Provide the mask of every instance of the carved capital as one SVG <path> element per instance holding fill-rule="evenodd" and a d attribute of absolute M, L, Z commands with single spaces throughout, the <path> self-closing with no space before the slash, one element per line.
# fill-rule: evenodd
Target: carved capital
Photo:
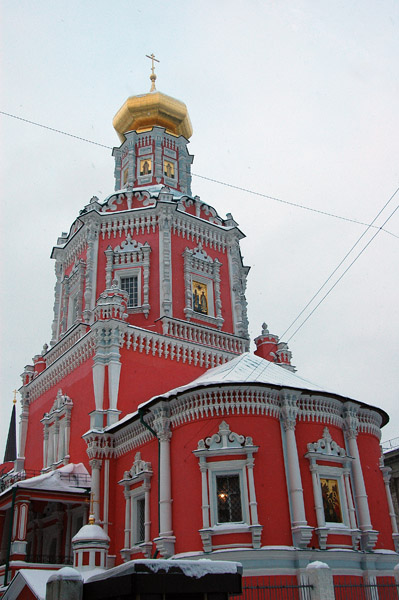
<path fill-rule="evenodd" d="M 359 407 L 355 404 L 351 402 L 348 402 L 344 404 L 343 418 L 344 416 L 344 434 L 347 439 L 356 439 L 358 431 L 359 423 L 358 415 Z"/>
<path fill-rule="evenodd" d="M 299 408 L 297 402 L 297 396 L 290 392 L 283 392 L 281 397 L 281 401 L 280 420 L 282 421 L 285 431 L 291 430 L 295 430 L 297 416 L 299 411 Z"/>

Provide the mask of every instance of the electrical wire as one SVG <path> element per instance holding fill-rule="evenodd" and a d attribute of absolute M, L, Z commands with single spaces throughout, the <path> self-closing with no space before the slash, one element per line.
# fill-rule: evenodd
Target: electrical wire
<path fill-rule="evenodd" d="M 326 293 L 305 319 L 288 339 L 287 342 L 291 340 L 294 336 L 314 313 L 321 304 L 327 297 L 341 280 L 344 276 L 372 242 L 382 229 L 382 228 L 392 217 L 398 209 L 399 205 L 397 206 L 387 219 L 384 221 L 383 226 L 376 231 L 372 237 L 362 249 L 336 281 L 334 284 Z"/>
<path fill-rule="evenodd" d="M 234 189 L 265 198 L 284 204 L 333 218 L 360 225 L 368 227 L 375 227 L 374 225 L 332 213 L 296 203 L 249 189 L 208 177 L 196 173 L 192 173 L 192 176 Z M 84 142 L 99 146 L 103 148 L 111 149 L 113 147 L 103 144 L 54 128 L 45 125 L 4 111 L 0 110 L 0 114 L 49 130 Z M 383 229 L 384 232 L 399 239 L 399 236 L 387 230 Z"/>
<path fill-rule="evenodd" d="M 331 287 L 324 295 L 312 310 L 287 340 L 286 343 L 290 341 L 309 319 L 342 279 L 349 270 L 360 257 L 392 217 L 398 209 L 399 205 L 397 205 L 393 211 L 385 220 L 370 239 L 339 277 Z M 359 238 L 334 270 L 314 295 L 304 308 L 284 332 L 280 339 L 290 330 L 293 325 L 300 317 L 306 309 L 325 286 L 338 269 L 355 248 L 365 234 L 365 231 Z M 374 223 L 399 191 L 398 187 L 371 222 Z M 258 376 L 264 373 L 269 366 L 274 363 L 267 361 Z M 255 370 L 255 367 L 244 380 L 247 381 Z"/>
<path fill-rule="evenodd" d="M 302 310 L 292 322 L 286 329 L 281 336 L 282 339 L 292 327 L 298 320 L 314 300 L 319 294 L 350 255 L 378 218 L 393 199 L 398 192 L 399 191 L 399 187 L 398 187 L 374 218 L 372 222 L 352 246 L 335 268 L 324 282 L 315 293 Z M 379 227 L 377 233 L 383 228 Z"/>

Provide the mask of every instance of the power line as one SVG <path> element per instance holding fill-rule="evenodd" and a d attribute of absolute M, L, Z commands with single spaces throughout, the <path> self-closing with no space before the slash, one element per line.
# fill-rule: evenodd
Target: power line
<path fill-rule="evenodd" d="M 372 237 L 362 249 L 345 270 L 340 276 L 334 284 L 326 293 L 306 318 L 301 324 L 288 339 L 287 342 L 291 340 L 293 337 L 302 327 L 313 314 L 320 305 L 336 286 L 339 282 L 367 248 L 379 233 L 384 225 L 388 222 L 398 209 L 399 204 L 385 221 L 384 220 L 383 226 L 377 230 Z"/>
<path fill-rule="evenodd" d="M 368 227 L 375 227 L 374 225 L 325 211 L 317 209 L 304 205 L 269 195 L 215 179 L 198 174 L 192 173 L 193 176 L 221 185 L 247 193 L 272 200 L 284 204 L 333 218 Z M 112 149 L 112 147 L 54 128 L 45 125 L 4 111 L 0 111 L 0 114 L 46 129 L 69 137 L 108 149 Z M 399 236 L 387 230 L 383 229 L 384 232 L 399 239 Z"/>
<path fill-rule="evenodd" d="M 370 224 L 354 219 L 349 218 L 339 215 L 310 207 L 289 201 L 245 188 L 232 184 L 224 182 L 204 176 L 198 174 L 192 173 L 194 176 L 231 188 L 265 198 L 278 202 L 313 212 L 323 215 L 357 224 L 369 227 L 375 227 L 372 223 Z M 384 230 L 387 233 L 395 237 L 399 237 L 391 232 Z"/>
<path fill-rule="evenodd" d="M 82 141 L 108 149 L 112 149 L 112 147 L 75 135 L 38 123 L 18 116 L 2 111 L 0 111 L 0 114 L 2 114 L 24 122 L 55 132 Z"/>
<path fill-rule="evenodd" d="M 309 306 L 331 279 L 345 261 L 353 251 L 375 222 L 392 200 L 399 191 L 399 187 L 398 187 L 374 218 L 372 222 L 352 246 L 339 263 L 324 282 L 315 293 L 302 310 L 283 333 L 281 336 L 282 339 L 286 334 L 298 320 L 301 316 L 306 310 Z M 383 228 L 379 227 L 376 234 Z"/>
<path fill-rule="evenodd" d="M 297 328 L 294 332 L 286 341 L 287 344 L 290 341 L 309 319 L 342 279 L 349 270 L 359 258 L 383 228 L 386 223 L 390 220 L 398 209 L 399 205 L 398 204 L 391 214 L 386 218 L 384 222 L 377 230 L 364 247 L 360 251 L 331 287 L 324 295 L 308 315 Z M 362 234 L 322 285 L 313 296 L 304 308 L 284 332 L 280 339 L 281 339 L 299 318 L 324 287 L 354 249 L 371 226 L 371 224 L 363 234 Z M 395 191 L 373 219 L 372 224 L 378 218 L 399 191 L 399 187 Z M 259 375 L 265 372 L 266 369 L 273 363 L 268 361 L 264 366 L 260 372 Z M 256 368 L 254 368 L 244 380 L 247 381 Z"/>

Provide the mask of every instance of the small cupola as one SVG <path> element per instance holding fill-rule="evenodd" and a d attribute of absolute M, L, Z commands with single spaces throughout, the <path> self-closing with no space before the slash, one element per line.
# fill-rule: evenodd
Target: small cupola
<path fill-rule="evenodd" d="M 73 557 L 73 566 L 80 571 L 85 571 L 97 569 L 106 569 L 108 549 L 110 542 L 110 538 L 104 531 L 100 525 L 95 524 L 94 516 L 90 515 L 88 524 L 83 526 L 72 539 Z"/>

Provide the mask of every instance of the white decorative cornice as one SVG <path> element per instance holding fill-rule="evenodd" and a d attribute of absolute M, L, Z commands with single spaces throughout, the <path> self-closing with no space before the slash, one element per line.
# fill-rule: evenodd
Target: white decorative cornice
<path fill-rule="evenodd" d="M 258 447 L 253 445 L 252 437 L 241 435 L 231 431 L 229 426 L 225 421 L 221 421 L 218 432 L 205 439 L 199 440 L 197 449 L 193 452 L 200 456 L 204 454 L 211 456 L 223 455 L 232 453 L 247 454 L 251 454 L 258 451 Z"/>
<path fill-rule="evenodd" d="M 327 457 L 346 457 L 346 450 L 342 448 L 333 440 L 329 431 L 328 427 L 325 427 L 323 431 L 323 436 L 318 441 L 313 443 L 309 443 L 307 446 L 309 454 L 316 454 L 321 455 Z"/>

